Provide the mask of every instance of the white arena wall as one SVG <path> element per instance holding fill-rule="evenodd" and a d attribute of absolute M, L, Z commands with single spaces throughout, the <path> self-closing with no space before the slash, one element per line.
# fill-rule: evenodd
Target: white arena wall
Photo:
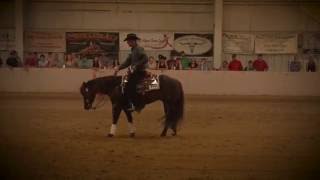
<path fill-rule="evenodd" d="M 320 96 L 320 73 L 306 73 L 264 72 L 240 72 L 218 71 L 153 71 L 158 74 L 165 74 L 178 79 L 182 82 L 186 94 L 213 95 L 264 95 L 287 96 Z M 61 93 L 68 92 L 77 93 L 82 82 L 92 79 L 95 71 L 88 69 L 55 69 L 57 68 L 44 69 L 36 68 L 27 70 L 18 68 L 16 69 L 0 68 L 0 92 L 57 92 Z M 106 75 L 112 75 L 113 71 L 109 70 L 101 70 L 95 74 L 98 77 Z"/>

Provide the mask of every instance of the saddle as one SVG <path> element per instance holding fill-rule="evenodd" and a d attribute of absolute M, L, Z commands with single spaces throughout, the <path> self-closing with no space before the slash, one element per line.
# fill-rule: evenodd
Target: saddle
<path fill-rule="evenodd" d="M 150 73 L 152 72 L 147 72 L 145 76 L 145 77 L 142 78 L 142 80 L 140 80 L 136 86 L 136 92 L 143 95 L 144 94 L 147 92 L 160 89 L 160 85 L 159 76 L 156 74 Z M 121 85 L 122 89 L 122 93 L 124 93 L 124 89 L 126 86 L 128 82 L 129 74 L 124 74 L 126 75 L 122 76 L 122 80 Z"/>

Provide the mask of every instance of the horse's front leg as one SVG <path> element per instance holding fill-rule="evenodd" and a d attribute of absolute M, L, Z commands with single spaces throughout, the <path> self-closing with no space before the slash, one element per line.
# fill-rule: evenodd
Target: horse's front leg
<path fill-rule="evenodd" d="M 113 104 L 112 106 L 112 110 L 113 120 L 110 130 L 110 134 L 109 132 L 108 137 L 112 137 L 114 136 L 116 132 L 117 124 L 121 111 L 121 109 L 119 105 L 117 104 Z"/>
<path fill-rule="evenodd" d="M 128 111 L 125 109 L 124 110 L 124 111 L 126 115 L 128 121 L 128 125 L 129 133 L 130 137 L 135 137 L 135 133 L 136 129 L 133 123 L 133 120 L 132 113 Z"/>

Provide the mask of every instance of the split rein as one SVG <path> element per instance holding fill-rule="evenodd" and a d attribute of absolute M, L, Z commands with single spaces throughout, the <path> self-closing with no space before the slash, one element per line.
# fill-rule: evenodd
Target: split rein
<path fill-rule="evenodd" d="M 105 97 L 107 95 L 103 95 L 103 98 L 99 98 L 101 99 L 90 109 L 96 110 L 97 109 L 99 109 L 105 105 L 106 101 L 107 101 Z M 102 96 L 101 94 L 100 96 Z"/>

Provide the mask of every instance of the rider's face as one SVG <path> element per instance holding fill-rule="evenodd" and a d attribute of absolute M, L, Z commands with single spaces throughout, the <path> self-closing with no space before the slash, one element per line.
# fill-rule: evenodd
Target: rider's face
<path fill-rule="evenodd" d="M 131 47 L 135 47 L 137 43 L 136 44 L 136 40 L 129 39 L 131 40 L 127 40 L 127 44 Z"/>

